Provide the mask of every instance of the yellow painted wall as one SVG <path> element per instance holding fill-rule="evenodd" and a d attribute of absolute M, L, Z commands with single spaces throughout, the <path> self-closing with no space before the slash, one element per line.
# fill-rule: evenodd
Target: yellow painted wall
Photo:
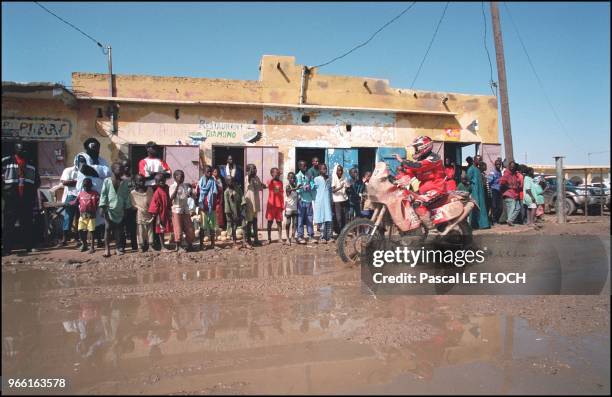
<path fill-rule="evenodd" d="M 85 99 L 92 96 L 105 97 L 109 95 L 108 76 L 103 74 L 73 73 L 73 85 L 79 99 L 77 134 L 69 145 L 69 158 L 81 150 L 82 143 L 88 136 L 95 136 L 102 142 L 102 156 L 112 161 L 128 153 L 128 144 L 133 143 L 143 144 L 151 139 L 162 145 L 175 144 L 177 140 L 188 143 L 190 134 L 198 133 L 201 120 L 241 124 L 239 129 L 256 128 L 264 134 L 256 146 L 277 146 L 288 166 L 284 173 L 293 168 L 294 147 L 314 147 L 407 146 L 417 135 L 429 135 L 435 140 L 499 144 L 497 121 L 497 98 L 489 96 L 428 92 L 391 88 L 387 80 L 346 76 L 324 75 L 312 69 L 305 81 L 306 104 L 336 107 L 456 112 L 458 116 L 335 110 L 321 110 L 269 107 L 251 107 L 133 103 L 121 102 L 118 121 L 119 133 L 111 136 L 108 117 L 96 118 L 97 108 L 106 109 L 106 102 Z M 299 101 L 303 66 L 295 63 L 295 57 L 266 55 L 261 58 L 259 81 L 252 81 L 131 75 L 115 75 L 115 97 L 159 100 L 247 102 L 253 104 L 273 103 L 298 105 Z M 210 137 L 200 146 L 203 163 L 211 163 L 212 144 L 244 144 L 240 135 L 235 138 Z M 301 123 L 300 116 L 305 112 L 311 116 L 310 123 Z M 477 119 L 480 129 L 476 132 L 470 126 Z M 174 111 L 179 108 L 180 118 L 176 120 Z M 346 126 L 352 124 L 352 132 L 346 132 Z M 446 104 L 442 104 L 442 97 L 448 97 Z"/>

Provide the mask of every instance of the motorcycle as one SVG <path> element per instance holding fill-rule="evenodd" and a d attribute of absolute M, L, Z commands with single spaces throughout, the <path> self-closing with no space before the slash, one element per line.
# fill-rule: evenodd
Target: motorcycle
<path fill-rule="evenodd" d="M 417 201 L 427 201 L 428 197 L 420 195 L 416 192 L 404 188 L 404 181 L 394 179 L 386 163 L 378 161 L 369 182 L 367 190 L 368 196 L 374 207 L 372 218 L 357 218 L 347 224 L 340 232 L 337 242 L 337 250 L 339 255 L 344 262 L 353 263 L 357 262 L 367 246 L 375 240 L 391 239 L 397 229 L 399 233 L 399 243 L 405 246 L 413 246 L 424 243 L 428 236 L 428 232 L 422 225 L 413 205 Z M 451 246 L 457 248 L 464 248 L 472 243 L 472 231 L 467 219 L 473 209 L 478 207 L 476 202 L 471 198 L 467 192 L 457 191 L 452 191 L 444 194 L 438 198 L 427 207 L 430 211 L 433 223 L 439 233 L 433 242 L 438 245 Z"/>

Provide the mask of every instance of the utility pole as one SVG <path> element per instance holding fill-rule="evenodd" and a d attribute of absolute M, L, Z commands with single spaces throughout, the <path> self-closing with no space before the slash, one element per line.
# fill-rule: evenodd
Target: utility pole
<path fill-rule="evenodd" d="M 109 44 L 106 49 L 106 54 L 108 57 L 109 86 L 109 97 L 114 97 L 113 83 L 112 60 L 112 48 Z M 109 102 L 109 108 L 111 128 L 111 133 L 116 133 L 117 131 L 116 121 L 115 106 L 114 102 Z"/>
<path fill-rule="evenodd" d="M 500 22 L 498 3 L 496 2 L 490 2 L 492 21 L 496 54 L 496 58 L 498 75 L 500 100 L 504 142 L 505 156 L 508 161 L 513 160 L 513 148 L 511 130 L 509 106 L 506 77 L 505 64 L 502 36 Z"/>

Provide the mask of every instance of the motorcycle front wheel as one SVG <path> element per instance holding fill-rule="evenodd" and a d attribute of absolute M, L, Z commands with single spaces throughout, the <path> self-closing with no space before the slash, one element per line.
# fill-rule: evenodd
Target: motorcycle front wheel
<path fill-rule="evenodd" d="M 374 231 L 375 226 L 374 222 L 366 218 L 357 218 L 346 225 L 341 231 L 337 240 L 337 252 L 344 263 L 357 263 L 364 252 L 367 245 L 374 239 L 381 239 L 381 235 L 378 229 Z"/>

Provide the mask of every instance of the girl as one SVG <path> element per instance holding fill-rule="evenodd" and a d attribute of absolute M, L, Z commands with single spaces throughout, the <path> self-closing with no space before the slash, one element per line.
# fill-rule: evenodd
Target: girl
<path fill-rule="evenodd" d="M 156 220 L 155 232 L 158 236 L 162 252 L 170 252 L 170 250 L 165 247 L 165 242 L 164 233 L 172 231 L 170 198 L 168 188 L 166 184 L 166 176 L 162 173 L 157 173 L 154 178 L 155 184 L 153 188 L 155 189 L 149 208 L 149 212 L 155 216 Z"/>
<path fill-rule="evenodd" d="M 212 168 L 206 165 L 204 174 L 200 179 L 198 183 L 199 197 L 199 209 L 201 218 L 199 235 L 200 245 L 200 249 L 203 249 L 204 232 L 208 231 L 211 243 L 210 248 L 214 248 L 215 244 L 215 236 L 217 224 L 215 209 L 216 200 L 218 200 L 218 195 L 217 184 L 215 180 L 212 176 Z"/>
<path fill-rule="evenodd" d="M 298 188 L 296 176 L 294 172 L 288 172 L 288 184 L 285 189 L 286 194 L 285 201 L 285 210 L 286 228 L 287 244 L 291 246 L 291 240 L 296 235 L 297 223 Z"/>

